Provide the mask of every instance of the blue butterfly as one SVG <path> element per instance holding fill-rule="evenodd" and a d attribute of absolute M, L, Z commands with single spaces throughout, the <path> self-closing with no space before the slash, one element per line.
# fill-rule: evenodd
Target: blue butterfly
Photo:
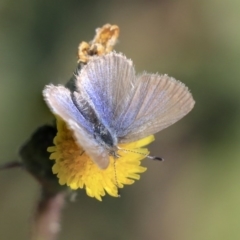
<path fill-rule="evenodd" d="M 93 57 L 82 69 L 78 69 L 75 75 L 75 90 L 73 91 L 66 87 L 61 85 L 56 86 L 52 85 L 47 85 L 43 92 L 44 97 L 46 102 L 54 114 L 58 115 L 66 122 L 68 126 L 74 133 L 77 143 L 79 143 L 94 162 L 102 169 L 107 168 L 109 161 L 109 156 L 118 157 L 119 143 L 129 143 L 143 138 L 156 133 L 161 130 L 171 125 L 179 120 L 192 110 L 195 103 L 187 87 L 182 83 L 167 75 L 152 74 L 144 73 L 136 76 L 132 61 L 127 59 L 124 55 L 114 52 L 105 55 Z"/>

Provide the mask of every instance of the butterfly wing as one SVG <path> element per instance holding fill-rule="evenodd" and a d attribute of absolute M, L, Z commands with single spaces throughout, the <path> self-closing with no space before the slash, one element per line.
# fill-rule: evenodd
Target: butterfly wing
<path fill-rule="evenodd" d="M 194 101 L 191 94 L 185 85 L 166 75 L 150 74 L 143 74 L 137 78 L 135 72 L 132 62 L 122 55 L 113 52 L 104 56 L 96 57 L 87 64 L 76 77 L 76 85 L 78 89 L 84 96 L 92 107 L 104 125 L 110 128 L 116 135 L 120 142 L 130 142 L 155 133 L 169 126 L 177 121 L 187 114 L 194 107 Z"/>
<path fill-rule="evenodd" d="M 79 92 L 84 95 L 84 96 L 95 111 L 98 117 L 102 122 L 103 124 L 114 132 L 121 121 L 123 126 L 125 129 L 129 124 L 126 119 L 124 123 L 121 119 L 121 117 L 130 103 L 136 80 L 135 73 L 132 62 L 122 55 L 112 52 L 103 56 L 93 58 L 76 76 L 76 86 Z M 128 120 L 131 121 L 130 114 Z"/>
<path fill-rule="evenodd" d="M 136 113 L 131 123 L 126 129 L 122 129 L 118 134 L 119 142 L 131 142 L 155 133 L 175 123 L 191 111 L 195 103 L 187 87 L 182 83 L 167 75 L 149 74 L 143 74 L 137 78 L 134 94 L 131 95 L 132 99 L 131 103 L 125 110 L 123 120 L 128 118 L 128 114 Z"/>
<path fill-rule="evenodd" d="M 107 167 L 109 163 L 109 157 L 108 153 L 94 138 L 93 128 L 91 123 L 84 117 L 76 106 L 73 102 L 70 91 L 63 86 L 59 86 L 49 85 L 45 87 L 43 92 L 44 98 L 49 107 L 53 113 L 61 117 L 65 121 L 68 126 L 73 132 L 76 140 L 96 164 L 102 169 Z M 80 93 L 78 96 L 79 104 L 83 103 L 85 99 L 80 99 Z M 79 107 L 84 109 L 85 106 L 79 105 Z"/>

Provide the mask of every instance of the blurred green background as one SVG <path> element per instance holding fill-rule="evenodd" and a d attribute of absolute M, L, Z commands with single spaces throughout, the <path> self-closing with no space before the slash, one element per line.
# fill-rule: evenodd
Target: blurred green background
<path fill-rule="evenodd" d="M 52 117 L 42 99 L 41 92 L 46 83 L 65 83 L 70 77 L 76 65 L 76 51 L 79 42 L 92 40 L 95 29 L 106 23 L 117 24 L 120 28 L 120 40 L 115 50 L 122 52 L 134 61 L 138 72 L 144 71 L 166 73 L 184 82 L 191 90 L 196 101 L 195 109 L 177 124 L 157 134 L 156 140 L 150 147 L 152 154 L 164 157 L 166 161 L 162 163 L 144 159 L 144 164 L 149 169 L 134 185 L 125 187 L 119 200 L 108 196 L 101 202 L 86 196 L 85 191 L 80 191 L 76 202 L 67 204 L 63 212 L 62 229 L 59 240 L 86 240 L 100 239 L 109 240 L 211 240 L 240 239 L 240 60 L 240 2 L 236 0 L 213 0 L 193 1 L 187 0 L 163 1 L 82 1 L 78 0 L 62 1 L 32 0 L 0 0 L 0 139 L 0 163 L 18 159 L 17 150 L 30 136 L 37 127 L 51 121 Z M 22 240 L 29 238 L 29 226 L 39 193 L 39 186 L 30 175 L 18 168 L 0 172 L 0 240 Z"/>

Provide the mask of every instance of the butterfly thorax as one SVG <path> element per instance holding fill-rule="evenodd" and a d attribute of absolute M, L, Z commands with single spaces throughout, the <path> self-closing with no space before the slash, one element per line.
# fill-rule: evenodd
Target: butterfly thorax
<path fill-rule="evenodd" d="M 94 137 L 99 144 L 105 148 L 109 153 L 109 155 L 113 156 L 114 157 L 118 157 L 117 150 L 118 152 L 117 143 L 117 139 L 102 123 L 98 122 L 98 123 L 94 125 Z"/>
<path fill-rule="evenodd" d="M 117 157 L 117 138 L 116 138 L 114 133 L 105 126 L 99 119 L 94 109 L 89 103 L 86 99 L 84 99 L 80 93 L 74 92 L 71 96 L 74 104 L 80 112 L 92 127 L 93 131 L 93 136 L 100 145 L 109 152 L 109 155 L 116 157 Z"/>

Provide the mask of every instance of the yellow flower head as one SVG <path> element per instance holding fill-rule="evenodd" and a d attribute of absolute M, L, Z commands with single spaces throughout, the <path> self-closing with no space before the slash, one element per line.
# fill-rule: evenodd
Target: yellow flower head
<path fill-rule="evenodd" d="M 85 188 L 88 196 L 96 198 L 101 201 L 106 192 L 113 197 L 118 197 L 118 187 L 122 189 L 124 185 L 129 185 L 134 183 L 134 181 L 140 178 L 139 173 L 146 171 L 145 167 L 140 166 L 141 162 L 149 153 L 147 149 L 142 147 L 148 144 L 154 140 L 154 136 L 153 135 L 132 143 L 118 145 L 124 150 L 119 150 L 120 157 L 115 160 L 110 156 L 110 163 L 107 169 L 100 169 L 90 158 L 85 152 L 83 148 L 77 144 L 73 136 L 73 134 L 67 127 L 64 121 L 57 117 L 57 126 L 58 132 L 54 140 L 55 146 L 49 147 L 48 150 L 51 154 L 50 159 L 55 160 L 55 163 L 53 167 L 53 173 L 56 174 L 59 179 L 59 183 L 62 185 L 67 184 L 72 189 Z"/>

